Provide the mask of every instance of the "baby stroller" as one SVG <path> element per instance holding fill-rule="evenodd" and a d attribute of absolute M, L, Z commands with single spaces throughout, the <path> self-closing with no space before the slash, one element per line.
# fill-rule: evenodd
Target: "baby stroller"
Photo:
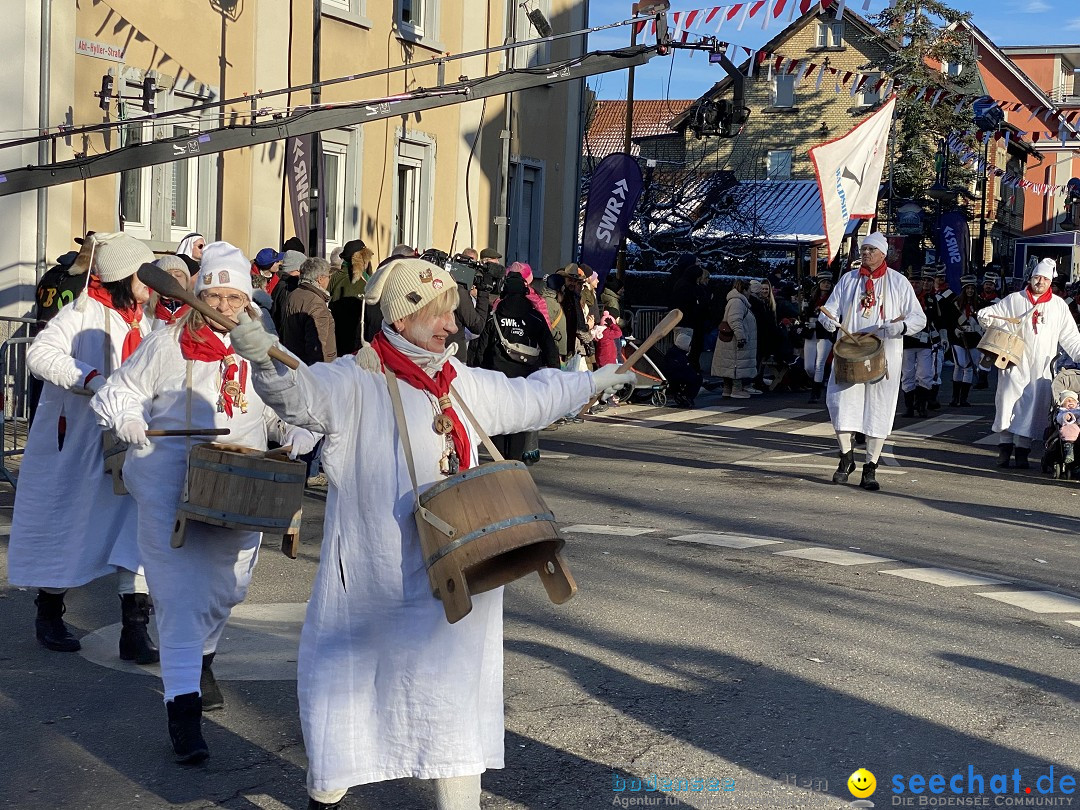
<path fill-rule="evenodd" d="M 1080 460 L 1065 464 L 1065 444 L 1059 434 L 1059 426 L 1055 419 L 1060 395 L 1065 391 L 1080 392 L 1080 368 L 1064 355 L 1060 355 L 1052 362 L 1051 400 L 1047 417 L 1047 426 L 1044 433 L 1044 451 L 1042 459 L 1042 470 L 1055 479 L 1080 479 Z"/>
<path fill-rule="evenodd" d="M 635 381 L 632 386 L 628 385 L 618 391 L 616 395 L 622 402 L 649 402 L 656 407 L 666 407 L 668 400 L 668 382 L 651 353 L 654 349 L 650 349 L 634 366 Z M 623 351 L 624 358 L 636 351 L 639 346 L 631 339 L 626 339 Z"/>

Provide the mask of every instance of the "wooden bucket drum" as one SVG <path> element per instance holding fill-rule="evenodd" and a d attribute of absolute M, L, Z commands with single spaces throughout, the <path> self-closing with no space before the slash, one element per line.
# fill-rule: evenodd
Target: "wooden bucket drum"
<path fill-rule="evenodd" d="M 486 592 L 534 572 L 538 573 L 551 601 L 556 604 L 565 603 L 576 593 L 577 587 L 560 552 L 565 542 L 558 532 L 554 516 L 546 505 L 525 465 L 518 461 L 502 461 L 483 464 L 441 481 L 419 495 L 420 508 L 416 515 L 422 550 L 433 594 L 442 600 L 447 620 L 453 624 L 469 613 L 472 607 L 471 594 Z M 437 519 L 431 522 L 422 516 L 425 509 Z M 435 527 L 443 522 L 442 530 Z"/>
<path fill-rule="evenodd" d="M 179 504 L 171 542 L 172 547 L 179 548 L 184 544 L 187 522 L 192 520 L 207 524 L 241 530 L 283 535 L 282 551 L 292 558 L 296 558 L 306 473 L 306 464 L 248 448 L 218 443 L 202 443 L 193 446 L 189 454 L 186 498 Z"/>
<path fill-rule="evenodd" d="M 979 343 L 977 348 L 982 353 L 981 364 L 988 369 L 993 364 L 1003 370 L 1020 362 L 1025 349 L 1023 338 L 1016 332 L 991 324 L 986 331 Z"/>
<path fill-rule="evenodd" d="M 878 382 L 887 375 L 887 368 L 884 343 L 878 336 L 866 334 L 843 335 L 836 341 L 833 351 L 833 366 L 836 382 L 840 384 L 870 384 Z"/>
<path fill-rule="evenodd" d="M 103 443 L 103 458 L 105 474 L 111 476 L 113 485 L 113 492 L 117 495 L 129 495 L 123 480 L 123 466 L 126 455 L 128 444 L 117 439 L 111 431 L 106 431 L 102 433 Z"/>

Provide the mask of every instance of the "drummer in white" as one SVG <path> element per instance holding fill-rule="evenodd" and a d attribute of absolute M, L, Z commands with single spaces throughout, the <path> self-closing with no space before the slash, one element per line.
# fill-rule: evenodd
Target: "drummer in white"
<path fill-rule="evenodd" d="M 835 377 L 835 364 L 828 385 L 826 400 L 840 450 L 840 461 L 832 481 L 845 484 L 855 468 L 853 444 L 854 432 L 866 435 L 866 458 L 860 483 L 861 488 L 874 491 L 880 488 L 875 476 L 879 457 L 885 441 L 892 429 L 900 383 L 903 353 L 903 335 L 921 331 L 926 323 L 926 317 L 910 282 L 900 273 L 887 267 L 885 262 L 888 249 L 887 239 L 876 231 L 865 238 L 861 246 L 862 267 L 841 276 L 824 308 L 851 332 L 876 335 L 883 340 L 887 372 L 885 378 L 875 383 L 839 384 Z M 818 318 L 828 331 L 836 331 L 837 324 L 823 313 Z"/>
<path fill-rule="evenodd" d="M 1026 289 L 1010 294 L 1000 301 L 978 311 L 977 318 L 984 328 L 1005 325 L 1001 318 L 1018 318 L 1020 323 L 1010 328 L 1017 329 L 1025 344 L 1021 362 L 999 373 L 995 402 L 996 414 L 993 429 L 999 436 L 997 466 L 1008 467 L 1014 451 L 1016 468 L 1027 469 L 1032 438 L 1042 435 L 1051 396 L 1051 363 L 1061 349 L 1075 360 L 1080 359 L 1080 334 L 1064 299 L 1053 295 L 1049 287 L 1056 274 L 1056 263 L 1050 259 L 1042 259 L 1033 271 Z"/>

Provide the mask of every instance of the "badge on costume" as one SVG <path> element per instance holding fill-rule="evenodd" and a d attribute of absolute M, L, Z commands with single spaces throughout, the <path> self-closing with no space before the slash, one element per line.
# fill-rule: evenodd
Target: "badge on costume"
<path fill-rule="evenodd" d="M 229 282 L 229 272 L 226 270 L 221 270 L 218 274 L 218 281 L 220 285 L 227 285 Z"/>
<path fill-rule="evenodd" d="M 212 272 L 207 272 L 203 274 L 202 281 L 203 285 L 208 285 L 212 284 L 213 276 Z"/>
<path fill-rule="evenodd" d="M 431 269 L 422 269 L 419 274 L 419 279 L 421 283 L 431 283 L 433 279 L 433 274 Z"/>
<path fill-rule="evenodd" d="M 435 279 L 431 282 L 434 290 L 438 291 L 442 289 L 444 285 L 442 279 Z"/>

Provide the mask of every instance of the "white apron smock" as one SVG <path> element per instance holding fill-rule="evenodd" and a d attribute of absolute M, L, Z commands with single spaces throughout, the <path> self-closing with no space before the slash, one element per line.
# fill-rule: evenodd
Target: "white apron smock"
<path fill-rule="evenodd" d="M 320 564 L 301 637 L 298 684 L 302 726 L 309 761 L 308 788 L 332 792 L 365 783 L 408 777 L 432 779 L 472 775 L 503 766 L 503 709 L 502 588 L 473 596 L 473 611 L 454 625 L 447 622 L 442 605 L 431 593 L 413 515 L 415 499 L 384 376 L 359 368 L 352 356 L 291 371 L 278 366 L 256 368 L 253 379 L 261 395 L 286 421 L 326 434 L 322 460 L 329 484 Z M 526 378 L 509 379 L 501 373 L 467 367 L 452 358 L 458 376 L 453 385 L 489 436 L 538 430 L 565 413 L 579 409 L 593 394 L 590 374 L 543 369 Z M 431 429 L 435 411 L 427 394 L 399 380 L 402 404 L 409 430 L 419 490 L 443 479 L 437 470 L 444 440 Z M 477 435 L 466 423 L 472 445 L 470 465 L 476 465 Z"/>
<path fill-rule="evenodd" d="M 977 318 L 984 327 L 992 325 L 1018 331 L 1026 344 L 1021 362 L 1004 371 L 999 371 L 995 398 L 996 412 L 993 430 L 1031 438 L 1041 438 L 1047 421 L 1051 397 L 1051 364 L 1061 348 L 1074 360 L 1080 359 L 1080 334 L 1065 301 L 1057 296 L 1036 307 L 1030 301 L 1026 291 L 1020 291 L 978 311 Z M 1017 327 L 990 316 L 1020 317 L 1022 323 Z M 1035 313 L 1039 314 L 1040 320 L 1036 332 L 1033 323 Z"/>
<path fill-rule="evenodd" d="M 890 338 L 879 335 L 884 342 L 887 376 L 874 384 L 839 384 L 835 378 L 835 363 L 828 383 L 826 400 L 833 427 L 837 433 L 858 432 L 874 438 L 887 438 L 892 429 L 903 367 L 903 337 Z M 852 333 L 865 332 L 877 334 L 881 327 L 901 317 L 908 333 L 917 333 L 926 326 L 926 316 L 908 279 L 895 270 L 888 269 L 882 277 L 873 281 L 876 302 L 869 314 L 864 314 L 860 302 L 865 290 L 866 277 L 860 275 L 858 270 L 848 272 L 839 279 L 824 307 Z M 834 323 L 822 313 L 818 321 L 831 330 L 837 329 Z"/>
<path fill-rule="evenodd" d="M 31 344 L 27 352 L 28 369 L 45 384 L 29 434 L 18 479 L 8 554 L 8 579 L 12 586 L 71 589 L 120 569 L 139 571 L 135 503 L 128 495 L 114 495 L 112 480 L 104 471 L 103 434 L 91 409 L 88 392 L 83 394 L 85 378 L 95 369 L 104 377 L 120 366 L 124 338 L 130 330 L 120 314 L 85 295 L 60 310 Z M 150 331 L 145 316 L 137 327 L 144 336 Z M 60 447 L 61 424 L 67 427 Z"/>
<path fill-rule="evenodd" d="M 247 382 L 247 413 L 235 406 L 232 418 L 216 409 L 221 383 L 219 361 L 187 361 L 182 356 L 179 341 L 181 326 L 171 325 L 153 332 L 92 400 L 92 407 L 104 424 L 114 428 L 131 419 L 141 420 L 155 429 L 229 428 L 229 435 L 215 438 L 153 437 L 148 446 L 129 448 L 124 467 L 125 481 L 138 506 L 138 544 L 150 592 L 154 600 L 166 702 L 177 695 L 198 692 L 202 655 L 214 652 L 231 610 L 245 598 L 257 557 L 262 533 L 236 530 L 189 520 L 183 547 L 171 548 L 171 536 L 178 506 L 185 485 L 190 447 L 201 442 L 217 441 L 265 451 L 269 430 L 279 439 L 285 432 L 281 422 Z M 227 347 L 231 345 L 228 334 L 214 333 Z"/>

